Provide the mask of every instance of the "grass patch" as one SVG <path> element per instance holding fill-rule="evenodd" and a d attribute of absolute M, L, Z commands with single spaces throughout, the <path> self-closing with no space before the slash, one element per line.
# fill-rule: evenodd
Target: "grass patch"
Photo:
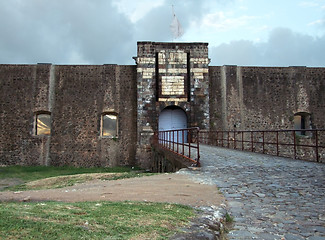
<path fill-rule="evenodd" d="M 145 173 L 133 172 L 129 172 L 127 173 L 123 173 L 111 175 L 104 175 L 101 177 L 99 178 L 102 180 L 116 180 L 130 178 L 134 178 L 138 177 L 149 176 L 155 175 L 158 173 Z"/>
<path fill-rule="evenodd" d="M 194 215 L 194 210 L 190 207 L 174 204 L 152 203 L 126 202 L 94 202 L 66 203 L 56 202 L 34 203 L 0 203 L 0 239 L 106 239 L 168 239 L 178 228 L 187 224 Z"/>
<path fill-rule="evenodd" d="M 24 183 L 14 186 L 5 188 L 5 190 L 11 190 L 15 191 L 22 190 L 34 190 L 66 187 L 75 185 L 77 183 L 81 183 L 97 179 L 104 180 L 113 180 L 153 175 L 153 173 L 143 173 L 127 167 L 99 168 L 86 168 L 64 167 L 57 167 L 35 166 L 30 167 L 28 166 L 10 166 L 8 167 L 0 167 L 0 179 L 15 180 L 20 180 Z"/>
<path fill-rule="evenodd" d="M 88 173 L 111 173 L 130 172 L 133 170 L 129 167 L 124 167 L 102 168 L 97 167 L 91 168 L 79 168 L 66 166 L 64 167 L 40 166 L 8 166 L 6 167 L 0 167 L 0 179 L 9 178 L 18 178 L 26 182 L 28 182 L 44 178 L 66 175 L 70 175 Z"/>
<path fill-rule="evenodd" d="M 234 217 L 230 215 L 229 215 L 227 212 L 225 216 L 226 222 L 227 223 L 233 223 L 234 221 Z"/>
<path fill-rule="evenodd" d="M 129 172 L 124 173 L 101 173 L 81 174 L 61 176 L 42 179 L 15 186 L 7 188 L 7 190 L 21 191 L 28 190 L 52 189 L 57 188 L 61 188 L 65 187 L 72 186 L 78 183 L 83 183 L 88 181 L 97 180 L 115 180 L 128 178 L 132 178 L 146 176 L 150 176 L 156 173 L 149 173 Z"/>

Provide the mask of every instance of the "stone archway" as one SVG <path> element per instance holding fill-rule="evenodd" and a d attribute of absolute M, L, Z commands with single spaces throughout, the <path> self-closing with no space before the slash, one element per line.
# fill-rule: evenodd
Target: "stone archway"
<path fill-rule="evenodd" d="M 187 116 L 184 110 L 179 107 L 175 106 L 169 106 L 162 110 L 162 111 L 159 116 L 159 124 L 158 122 L 159 131 L 174 130 L 187 128 Z M 183 136 L 179 131 L 178 138 L 177 142 L 183 142 Z M 185 131 L 184 136 L 184 141 L 186 142 L 187 137 L 187 133 Z M 177 138 L 175 133 L 174 139 Z"/>

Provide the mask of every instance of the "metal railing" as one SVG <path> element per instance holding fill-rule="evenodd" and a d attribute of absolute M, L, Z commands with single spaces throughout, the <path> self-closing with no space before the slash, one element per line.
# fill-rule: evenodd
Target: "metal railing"
<path fill-rule="evenodd" d="M 199 133 L 200 131 L 198 127 L 190 128 L 173 130 L 161 131 L 155 134 L 156 142 L 160 147 L 170 151 L 189 160 L 196 166 L 200 166 L 199 142 Z"/>
<path fill-rule="evenodd" d="M 278 156 L 288 157 L 296 159 L 309 160 L 320 162 L 325 162 L 325 129 L 304 129 L 300 130 L 281 130 L 239 131 L 210 131 L 200 130 L 200 142 L 205 144 L 236 149 L 244 151 L 249 151 Z"/>

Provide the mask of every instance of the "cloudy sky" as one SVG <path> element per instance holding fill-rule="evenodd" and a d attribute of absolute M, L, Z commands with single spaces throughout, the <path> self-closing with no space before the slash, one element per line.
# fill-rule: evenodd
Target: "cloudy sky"
<path fill-rule="evenodd" d="M 0 63 L 19 63 L 90 64 L 134 64 L 132 57 L 136 55 L 136 41 L 155 41 L 208 42 L 211 65 L 274 66 L 325 66 L 325 0 L 0 0 Z M 172 20 L 172 4 L 179 20 L 184 30 L 184 35 L 174 41 L 170 28 Z"/>

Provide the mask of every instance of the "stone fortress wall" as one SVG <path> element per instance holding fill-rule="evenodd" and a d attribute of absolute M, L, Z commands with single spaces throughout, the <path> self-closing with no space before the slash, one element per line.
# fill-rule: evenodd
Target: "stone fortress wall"
<path fill-rule="evenodd" d="M 231 66 L 209 67 L 210 79 L 210 112 L 211 128 L 217 130 L 232 130 L 235 128 L 239 130 L 285 129 L 294 129 L 294 115 L 298 113 L 308 113 L 311 117 L 309 124 L 311 128 L 325 128 L 325 68 L 291 67 L 251 67 Z"/>
<path fill-rule="evenodd" d="M 247 151 L 251 149 L 251 134 L 247 133 L 243 135 L 239 132 L 246 130 L 277 130 L 300 129 L 300 127 L 306 129 L 325 129 L 325 68 L 289 67 L 251 67 L 231 66 L 209 67 L 210 81 L 210 130 L 233 130 L 237 131 L 237 139 L 244 139 L 246 142 L 244 147 Z M 306 131 L 303 135 L 296 131 L 296 144 L 307 145 L 316 145 L 316 135 L 310 131 Z M 305 147 L 297 147 L 296 151 L 297 158 L 302 159 L 316 161 L 316 155 L 315 148 Z M 263 137 L 265 142 L 271 142 L 276 143 L 277 134 L 272 132 L 263 134 L 261 133 L 254 133 L 253 141 L 260 142 Z M 262 144 L 255 144 L 254 148 L 256 152 L 265 152 L 273 155 L 277 155 L 277 146 L 268 144 L 266 149 L 262 148 Z M 293 132 L 283 132 L 278 135 L 279 142 L 293 144 Z M 288 147 L 280 146 L 279 150 L 282 156 L 294 157 L 294 147 Z M 325 139 L 324 132 L 319 132 L 317 141 L 319 146 L 325 146 Z M 319 161 L 324 161 L 325 157 L 325 148 L 318 148 Z M 237 146 L 238 149 L 243 146 Z"/>
<path fill-rule="evenodd" d="M 150 141 L 154 132 L 158 130 L 159 115 L 167 106 L 174 106 L 184 110 L 187 116 L 188 127 L 198 126 L 202 129 L 219 130 L 232 130 L 293 129 L 295 125 L 295 116 L 300 115 L 306 119 L 307 128 L 325 128 L 325 68 L 287 67 L 252 67 L 230 66 L 209 66 L 208 43 L 172 43 L 138 42 L 138 52 L 135 66 L 117 65 L 57 65 L 47 64 L 25 65 L 0 65 L 0 165 L 52 165 L 57 166 L 68 165 L 89 167 L 94 166 L 140 165 L 146 167 L 150 162 Z M 50 115 L 50 134 L 38 135 L 36 128 L 39 114 Z M 104 128 L 106 115 L 116 117 L 116 135 L 106 135 Z"/>
<path fill-rule="evenodd" d="M 110 166 L 135 164 L 136 120 L 136 91 L 135 66 L 102 65 L 98 66 L 89 66 L 39 64 L 35 65 L 0 65 L 0 79 L 1 83 L 0 98 L 1 120 L 0 133 L 0 164 L 41 165 L 52 165 L 57 166 L 68 165 L 89 167 L 94 166 Z M 117 138 L 100 137 L 101 117 L 106 111 L 118 114 L 119 125 Z M 35 135 L 35 119 L 37 114 L 42 112 L 51 114 L 51 135 Z"/>

